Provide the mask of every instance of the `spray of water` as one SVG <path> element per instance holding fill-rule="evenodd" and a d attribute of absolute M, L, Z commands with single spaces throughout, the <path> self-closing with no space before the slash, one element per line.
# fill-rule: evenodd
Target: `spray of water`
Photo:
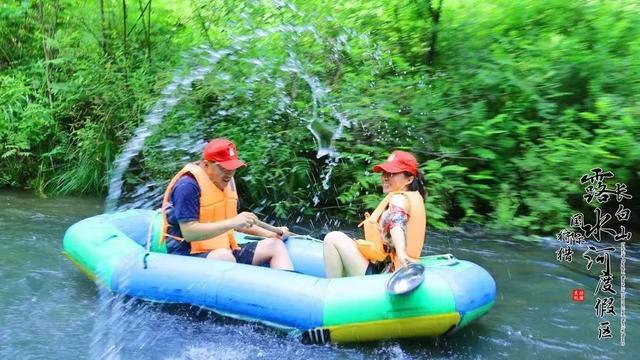
<path fill-rule="evenodd" d="M 105 212 L 109 213 L 115 211 L 117 203 L 122 191 L 123 180 L 123 176 L 130 164 L 132 159 L 140 152 L 144 144 L 145 139 L 151 134 L 153 127 L 159 124 L 167 113 L 173 109 L 180 99 L 184 96 L 191 90 L 191 86 L 194 81 L 201 79 L 213 69 L 213 65 L 230 52 L 227 50 L 216 52 L 204 47 L 195 50 L 195 54 L 201 56 L 206 65 L 199 66 L 193 69 L 190 73 L 185 76 L 179 74 L 175 75 L 170 84 L 165 87 L 161 94 L 161 98 L 154 106 L 150 112 L 145 118 L 141 126 L 137 129 L 132 138 L 127 144 L 120 156 L 116 159 L 109 183 L 109 190 L 105 205 Z"/>
<path fill-rule="evenodd" d="M 105 204 L 105 212 L 111 212 L 132 207 L 145 208 L 152 208 L 158 205 L 162 197 L 163 184 L 157 184 L 153 181 L 139 185 L 127 195 L 127 203 L 118 207 L 118 203 L 122 196 L 124 182 L 123 178 L 132 161 L 141 151 L 146 138 L 151 135 L 162 121 L 191 90 L 193 82 L 203 78 L 213 70 L 222 59 L 230 61 L 243 61 L 253 65 L 255 72 L 244 80 L 247 85 L 260 81 L 272 81 L 277 95 L 272 102 L 277 114 L 286 114 L 294 118 L 306 119 L 306 126 L 315 140 L 318 148 L 316 157 L 325 159 L 325 165 L 320 176 L 322 188 L 327 191 L 330 187 L 330 180 L 334 169 L 340 161 L 340 155 L 336 149 L 336 142 L 351 125 L 347 116 L 339 110 L 340 106 L 330 94 L 332 89 L 325 86 L 319 78 L 311 73 L 297 56 L 294 47 L 304 35 L 310 34 L 317 43 L 326 47 L 318 31 L 312 26 L 298 26 L 283 24 L 266 29 L 249 29 L 244 35 L 232 37 L 231 45 L 226 49 L 215 51 L 203 46 L 196 49 L 187 55 L 193 58 L 200 58 L 199 65 L 185 75 L 177 73 L 172 81 L 162 92 L 161 98 L 153 107 L 115 162 L 110 177 L 108 195 Z M 312 114 L 299 114 L 293 109 L 292 100 L 285 90 L 284 76 L 274 76 L 268 73 L 269 59 L 243 57 L 249 41 L 268 37 L 274 34 L 286 38 L 287 58 L 277 69 L 285 75 L 302 79 L 309 89 L 312 101 Z M 200 152 L 205 143 L 201 140 L 191 140 L 208 131 L 202 129 L 174 137 L 167 137 L 160 144 L 162 152 L 172 151 L 179 148 L 183 153 L 194 155 Z M 349 51 L 348 36 L 354 36 L 358 34 L 342 34 L 334 39 L 329 39 L 331 51 L 328 56 L 333 59 L 338 59 L 342 51 Z M 233 114 L 243 116 L 242 109 L 218 110 L 211 119 L 222 119 Z M 235 81 L 230 75 L 220 71 L 214 71 L 213 76 L 227 83 Z M 299 16 L 303 15 L 292 5 L 281 1 L 277 6 Z M 317 193 L 311 201 L 315 206 L 320 202 L 319 197 Z M 249 99 L 254 95 L 250 89 L 245 95 Z M 225 94 L 225 98 L 233 98 L 234 94 Z M 193 159 L 186 156 L 185 162 Z"/>
<path fill-rule="evenodd" d="M 294 53 L 290 51 L 288 60 L 281 68 L 282 71 L 296 74 L 302 78 L 310 88 L 313 102 L 312 118 L 307 127 L 316 140 L 318 147 L 316 157 L 321 158 L 327 156 L 325 169 L 321 175 L 323 189 L 328 191 L 330 178 L 334 168 L 339 162 L 340 156 L 335 147 L 335 141 L 341 137 L 345 128 L 350 127 L 350 122 L 345 115 L 337 110 L 337 105 L 333 103 L 325 104 L 329 89 L 325 88 L 317 77 L 311 75 L 305 71 L 303 66 Z M 332 127 L 324 118 L 319 109 L 327 106 L 330 116 L 338 120 L 338 127 Z M 314 205 L 319 204 L 319 198 L 316 194 L 313 199 Z"/>

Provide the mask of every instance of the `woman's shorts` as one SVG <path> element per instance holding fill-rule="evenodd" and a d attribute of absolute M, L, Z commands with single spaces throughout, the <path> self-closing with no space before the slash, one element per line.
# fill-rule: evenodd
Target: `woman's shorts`
<path fill-rule="evenodd" d="M 381 274 L 384 270 L 387 264 L 386 262 L 379 262 L 375 263 L 369 262 L 364 275 L 368 275 Z"/>

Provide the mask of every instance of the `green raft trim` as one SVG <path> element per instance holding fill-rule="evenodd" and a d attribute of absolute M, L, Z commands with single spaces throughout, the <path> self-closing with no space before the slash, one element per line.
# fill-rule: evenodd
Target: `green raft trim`
<path fill-rule="evenodd" d="M 66 234 L 63 240 L 63 246 L 64 252 L 74 263 L 79 268 L 92 279 L 105 285 L 110 289 L 112 274 L 116 265 L 121 262 L 123 257 L 138 256 L 145 251 L 126 235 L 111 225 L 105 216 L 105 222 L 88 221 L 77 223 L 74 227 L 74 231 L 72 235 Z M 85 240 L 83 234 L 92 234 L 90 242 Z"/>
<path fill-rule="evenodd" d="M 163 226 L 162 228 L 163 219 L 162 210 L 156 210 L 154 214 L 151 222 L 152 226 L 152 234 L 151 247 L 150 251 L 157 253 L 167 253 L 166 241 L 160 244 L 160 239 L 162 234 Z"/>
<path fill-rule="evenodd" d="M 74 265 L 86 276 L 91 280 L 95 282 L 96 280 L 96 274 L 92 272 L 87 268 L 82 265 L 82 264 L 78 262 L 71 256 L 65 251 L 61 253 L 66 256 L 72 263 Z"/>
<path fill-rule="evenodd" d="M 465 326 L 474 321 L 488 312 L 494 305 L 496 301 L 491 301 L 493 302 L 488 303 L 473 310 L 468 311 L 464 314 L 458 327 L 460 328 Z"/>
<path fill-rule="evenodd" d="M 354 283 L 353 278 L 346 278 L 332 279 L 327 289 L 323 318 L 323 323 L 326 327 L 348 324 L 403 318 L 411 318 L 438 315 L 456 312 L 455 298 L 448 283 L 438 274 L 426 271 L 424 284 L 410 294 L 397 296 L 388 294 L 385 287 L 387 281 L 381 281 L 380 277 L 389 278 L 389 274 L 366 276 L 359 278 L 357 283 Z M 387 296 L 379 296 L 383 293 Z"/>

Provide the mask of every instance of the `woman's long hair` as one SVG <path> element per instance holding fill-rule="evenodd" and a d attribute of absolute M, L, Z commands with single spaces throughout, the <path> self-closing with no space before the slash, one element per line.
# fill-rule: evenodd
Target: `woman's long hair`
<path fill-rule="evenodd" d="M 425 190 L 425 179 L 423 173 L 419 170 L 416 176 L 415 175 L 413 181 L 409 186 L 408 190 L 411 191 L 418 191 L 425 200 L 426 202 L 427 193 Z M 414 175 L 408 172 L 405 172 L 405 175 L 409 176 L 413 176 Z"/>

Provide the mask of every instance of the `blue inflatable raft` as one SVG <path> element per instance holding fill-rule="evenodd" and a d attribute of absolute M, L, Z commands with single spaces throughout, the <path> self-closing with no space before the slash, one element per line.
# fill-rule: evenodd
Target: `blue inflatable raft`
<path fill-rule="evenodd" d="M 161 219 L 159 212 L 147 210 L 130 210 L 123 212 L 96 216 L 76 223 L 67 230 L 63 240 L 64 253 L 86 274 L 116 293 L 156 302 L 192 304 L 232 317 L 256 321 L 300 333 L 304 341 L 317 343 L 366 341 L 386 339 L 443 335 L 465 326 L 489 311 L 495 302 L 496 286 L 490 274 L 479 266 L 470 262 L 439 255 L 422 257 L 421 261 L 425 268 L 425 281 L 413 292 L 403 295 L 391 295 L 385 290 L 390 274 L 330 279 L 324 278 L 322 249 L 322 242 L 308 237 L 292 237 L 285 242 L 297 272 L 290 272 L 255 266 L 184 256 L 166 254 L 158 244 Z M 259 240 L 238 234 L 238 243 Z"/>

